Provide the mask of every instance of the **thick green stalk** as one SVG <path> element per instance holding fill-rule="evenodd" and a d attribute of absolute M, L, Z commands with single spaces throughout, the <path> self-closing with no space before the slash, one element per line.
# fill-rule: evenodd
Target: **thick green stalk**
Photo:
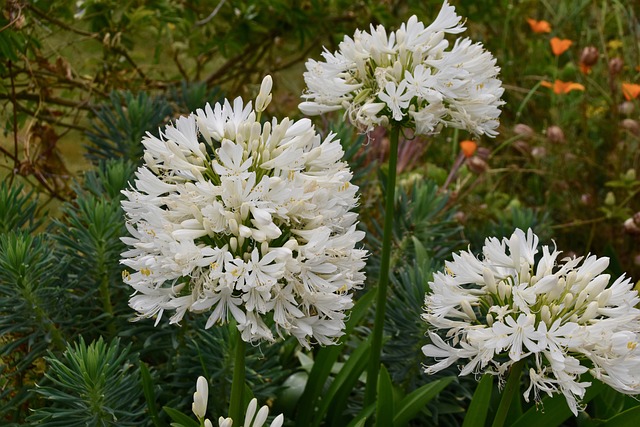
<path fill-rule="evenodd" d="M 520 386 L 520 378 L 523 367 L 526 361 L 523 359 L 512 365 L 507 382 L 503 391 L 500 403 L 493 422 L 492 427 L 502 427 L 506 419 L 513 397 L 518 393 Z"/>
<path fill-rule="evenodd" d="M 111 300 L 109 277 L 107 273 L 105 267 L 100 270 L 100 275 L 101 279 L 100 281 L 99 290 L 103 306 L 104 312 L 108 315 L 107 320 L 107 332 L 111 339 L 117 335 L 116 325 L 114 323 L 114 311 L 113 306 Z"/>
<path fill-rule="evenodd" d="M 388 164 L 388 174 L 386 186 L 384 222 L 380 271 L 377 292 L 377 300 L 371 350 L 367 375 L 367 382 L 365 392 L 365 401 L 364 408 L 376 402 L 377 384 L 382 344 L 389 274 L 394 212 L 395 208 L 395 196 L 396 168 L 398 152 L 399 127 L 395 126 L 391 129 L 390 140 L 390 152 Z"/>
<path fill-rule="evenodd" d="M 244 410 L 243 393 L 245 385 L 245 343 L 239 333 L 237 333 L 235 350 L 235 354 L 233 372 L 233 378 L 231 388 L 229 415 L 233 420 L 234 425 L 240 425 L 244 420 Z M 236 327 L 233 323 L 231 326 Z"/>

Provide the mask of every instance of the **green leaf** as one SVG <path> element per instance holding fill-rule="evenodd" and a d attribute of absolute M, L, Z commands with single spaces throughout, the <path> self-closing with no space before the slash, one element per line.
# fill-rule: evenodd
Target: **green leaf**
<path fill-rule="evenodd" d="M 394 412 L 393 389 L 393 385 L 388 372 L 385 366 L 381 364 L 378 377 L 377 388 L 377 393 L 376 424 L 378 426 L 388 426 L 392 425 Z"/>
<path fill-rule="evenodd" d="M 635 406 L 607 420 L 601 427 L 636 427 L 638 424 L 638 420 L 640 420 L 640 406 Z"/>
<path fill-rule="evenodd" d="M 189 416 L 175 409 L 165 406 L 164 405 L 163 409 L 169 416 L 174 422 L 170 425 L 175 426 L 180 425 L 183 427 L 200 427 L 200 423 Z"/>
<path fill-rule="evenodd" d="M 401 402 L 399 403 L 397 411 L 393 419 L 393 427 L 399 427 L 404 426 L 420 412 L 428 402 L 432 399 L 450 383 L 452 382 L 455 377 L 446 377 L 427 384 L 415 390 L 403 398 Z"/>
<path fill-rule="evenodd" d="M 485 374 L 478 385 L 472 399 L 468 410 L 464 418 L 463 427 L 483 427 L 485 424 L 488 411 L 491 399 L 493 384 L 493 375 Z"/>
<path fill-rule="evenodd" d="M 351 354 L 338 374 L 331 384 L 327 392 L 323 394 L 318 410 L 312 414 L 314 418 L 312 423 L 305 425 L 312 425 L 316 426 L 320 425 L 329 408 L 337 396 L 342 396 L 344 401 L 344 395 L 349 395 L 344 391 L 350 391 L 360 375 L 364 371 L 370 350 L 371 342 L 371 335 L 364 343 L 358 346 Z"/>
<path fill-rule="evenodd" d="M 156 404 L 156 398 L 155 393 L 153 389 L 153 382 L 148 368 L 146 364 L 141 361 L 140 364 L 141 379 L 143 388 L 143 392 L 147 403 L 147 409 L 154 426 L 159 427 L 163 427 L 159 419 Z"/>
<path fill-rule="evenodd" d="M 300 398 L 297 410 L 296 425 L 306 426 L 311 425 L 311 418 L 316 416 L 315 409 L 324 386 L 331 372 L 333 366 L 337 360 L 343 348 L 343 344 L 334 346 L 324 347 L 317 354 L 304 391 Z M 351 312 L 350 318 L 346 325 L 345 336 L 348 336 L 353 329 L 362 319 L 366 314 L 375 297 L 376 292 L 371 291 L 364 294 L 356 303 Z"/>
<path fill-rule="evenodd" d="M 373 413 L 376 408 L 376 404 L 374 403 L 363 409 L 346 427 L 363 427 L 368 419 Z"/>

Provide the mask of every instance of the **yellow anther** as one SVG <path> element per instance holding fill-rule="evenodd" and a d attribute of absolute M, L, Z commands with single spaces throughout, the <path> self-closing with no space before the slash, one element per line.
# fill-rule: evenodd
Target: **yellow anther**
<path fill-rule="evenodd" d="M 130 278 L 131 277 L 129 271 L 125 270 L 123 270 L 122 273 L 122 277 L 123 281 L 128 281 Z"/>
<path fill-rule="evenodd" d="M 140 268 L 140 273 L 146 276 L 152 275 L 151 274 L 151 270 L 147 268 L 142 268 L 141 270 Z"/>
<path fill-rule="evenodd" d="M 627 348 L 630 350 L 635 350 L 635 349 L 637 346 L 637 342 L 628 342 L 627 344 Z"/>

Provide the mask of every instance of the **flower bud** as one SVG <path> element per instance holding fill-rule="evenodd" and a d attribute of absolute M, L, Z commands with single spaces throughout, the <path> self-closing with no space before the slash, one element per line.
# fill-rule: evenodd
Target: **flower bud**
<path fill-rule="evenodd" d="M 256 99 L 255 104 L 255 112 L 259 113 L 265 110 L 271 101 L 272 97 L 271 91 L 273 82 L 271 76 L 267 74 L 264 78 L 261 84 L 260 91 Z"/>
<path fill-rule="evenodd" d="M 592 198 L 591 194 L 585 193 L 581 195 L 580 199 L 582 204 L 587 206 L 591 205 L 593 201 L 593 196 Z"/>
<path fill-rule="evenodd" d="M 551 142 L 557 143 L 561 143 L 565 142 L 565 136 L 563 130 L 558 126 L 552 125 L 554 126 L 551 126 L 546 129 L 546 133 L 547 139 Z"/>
<path fill-rule="evenodd" d="M 532 138 L 535 134 L 534 130 L 529 126 L 525 124 L 519 123 L 514 126 L 514 132 L 518 135 L 524 139 L 528 139 Z"/>
<path fill-rule="evenodd" d="M 193 395 L 192 411 L 199 420 L 205 417 L 207 405 L 208 397 L 208 383 L 204 377 L 200 376 L 197 380 L 196 387 L 196 391 Z"/>
<path fill-rule="evenodd" d="M 622 114 L 627 116 L 633 113 L 635 107 L 633 102 L 627 101 L 623 101 L 618 107 L 618 111 Z"/>
<path fill-rule="evenodd" d="M 628 169 L 624 176 L 624 180 L 627 181 L 635 181 L 637 176 L 636 174 L 636 170 L 633 168 L 629 168 L 631 169 Z"/>
<path fill-rule="evenodd" d="M 530 146 L 527 142 L 520 140 L 513 142 L 512 146 L 521 153 L 527 155 L 531 153 L 531 148 Z"/>
<path fill-rule="evenodd" d="M 477 156 L 483 160 L 488 161 L 491 151 L 489 148 L 485 147 L 478 147 L 476 151 L 476 156 Z"/>
<path fill-rule="evenodd" d="M 594 46 L 588 46 L 583 48 L 580 59 L 580 63 L 588 67 L 593 66 L 597 61 L 599 57 L 599 53 L 598 49 Z"/>
<path fill-rule="evenodd" d="M 531 150 L 531 154 L 534 158 L 539 159 L 546 157 L 546 151 L 545 147 L 541 146 L 536 146 Z"/>
<path fill-rule="evenodd" d="M 624 65 L 624 62 L 622 58 L 617 57 L 613 58 L 609 61 L 609 72 L 611 76 L 615 76 L 619 74 L 622 70 Z"/>
<path fill-rule="evenodd" d="M 607 192 L 606 196 L 604 201 L 605 205 L 611 206 L 615 204 L 616 203 L 616 199 L 614 194 L 612 193 L 614 192 Z"/>
<path fill-rule="evenodd" d="M 640 124 L 635 120 L 629 118 L 625 118 L 627 119 L 622 120 L 620 124 L 621 127 L 634 135 L 640 135 Z"/>
<path fill-rule="evenodd" d="M 640 234 L 640 226 L 638 226 L 634 220 L 634 218 L 627 218 L 629 219 L 625 220 L 623 224 L 625 232 L 631 234 Z"/>
<path fill-rule="evenodd" d="M 474 156 L 467 159 L 466 162 L 467 167 L 474 173 L 479 174 L 486 172 L 489 168 L 488 164 L 478 156 Z"/>

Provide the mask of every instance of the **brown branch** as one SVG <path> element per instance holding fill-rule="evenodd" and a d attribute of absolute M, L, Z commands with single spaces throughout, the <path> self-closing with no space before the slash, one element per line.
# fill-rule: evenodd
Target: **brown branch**
<path fill-rule="evenodd" d="M 39 114 L 35 111 L 30 110 L 16 102 L 16 108 L 21 111 L 26 113 L 30 116 L 44 121 L 52 124 L 76 130 L 83 132 L 88 129 L 85 127 L 63 122 L 58 118 L 49 115 Z"/>
<path fill-rule="evenodd" d="M 91 111 L 94 107 L 94 105 L 90 104 L 88 100 L 80 101 L 73 101 L 60 98 L 45 98 L 44 101 L 45 103 L 86 110 Z M 42 99 L 39 95 L 31 93 L 21 92 L 16 94 L 10 95 L 0 93 L 0 100 L 17 100 L 38 101 L 42 101 Z"/>
<path fill-rule="evenodd" d="M 63 22 L 47 14 L 36 7 L 29 3 L 26 3 L 26 7 L 36 15 L 42 19 L 47 21 L 59 27 L 77 34 L 85 36 L 92 38 L 99 39 L 100 35 L 97 33 L 92 33 L 81 30 L 74 28 Z"/>
<path fill-rule="evenodd" d="M 261 45 L 249 45 L 243 52 L 228 60 L 216 71 L 211 74 L 204 80 L 207 84 L 211 84 L 216 81 L 222 76 L 231 71 L 236 64 L 239 63 L 248 55 L 253 51 L 257 50 Z"/>
<path fill-rule="evenodd" d="M 11 20 L 8 24 L 1 28 L 0 27 L 0 32 L 4 31 L 12 26 L 22 18 L 23 18 L 22 11 L 22 9 L 19 5 L 18 7 L 18 13 L 15 17 L 15 18 Z"/>

